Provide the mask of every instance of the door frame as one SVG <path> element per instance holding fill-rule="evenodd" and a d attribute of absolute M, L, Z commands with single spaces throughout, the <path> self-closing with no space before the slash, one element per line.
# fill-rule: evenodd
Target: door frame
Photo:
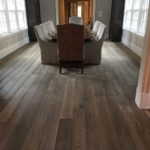
<path fill-rule="evenodd" d="M 59 22 L 59 0 L 55 0 L 56 16 L 56 23 L 58 26 Z M 95 17 L 96 13 L 95 15 L 96 11 L 96 0 L 93 0 L 93 22 L 95 22 Z"/>

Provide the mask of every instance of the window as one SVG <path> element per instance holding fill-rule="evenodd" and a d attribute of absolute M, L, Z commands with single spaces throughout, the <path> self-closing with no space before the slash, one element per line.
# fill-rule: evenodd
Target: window
<path fill-rule="evenodd" d="M 123 28 L 128 30 L 132 30 L 130 31 L 143 35 L 145 34 L 145 31 L 147 19 L 148 10 L 149 0 L 126 0 L 125 7 L 124 17 L 124 21 Z"/>
<path fill-rule="evenodd" d="M 25 4 L 25 0 L 0 0 L 0 35 L 2 35 L 13 32 L 18 30 L 25 29 L 27 27 L 26 23 L 26 19 Z"/>

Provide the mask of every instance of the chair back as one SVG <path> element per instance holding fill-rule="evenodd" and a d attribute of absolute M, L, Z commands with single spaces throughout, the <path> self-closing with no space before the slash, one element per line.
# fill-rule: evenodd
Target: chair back
<path fill-rule="evenodd" d="M 83 21 L 81 17 L 73 16 L 69 18 L 69 23 L 73 24 L 82 25 L 83 25 Z"/>
<path fill-rule="evenodd" d="M 42 23 L 41 25 L 43 30 L 44 35 L 48 40 L 50 37 L 49 32 L 47 26 L 47 24 L 46 23 Z"/>
<path fill-rule="evenodd" d="M 52 21 L 49 21 L 45 24 L 47 24 L 47 27 L 50 34 L 52 34 L 52 35 L 57 33 L 56 29 Z"/>
<path fill-rule="evenodd" d="M 102 23 L 101 23 L 98 30 L 97 35 L 98 40 L 103 39 L 104 39 L 105 34 L 106 30 L 106 25 Z"/>
<path fill-rule="evenodd" d="M 98 21 L 97 20 L 94 24 L 92 31 L 93 33 L 97 33 L 98 30 L 101 23 Z"/>
<path fill-rule="evenodd" d="M 41 40 L 45 40 L 45 36 L 43 32 L 42 25 L 37 25 L 39 26 L 35 26 L 34 28 L 36 36 L 38 41 Z"/>
<path fill-rule="evenodd" d="M 62 61 L 83 61 L 84 57 L 83 44 L 84 46 L 84 26 L 82 25 L 70 24 L 67 24 L 63 25 L 59 25 L 57 26 L 58 42 L 59 56 L 59 60 Z"/>

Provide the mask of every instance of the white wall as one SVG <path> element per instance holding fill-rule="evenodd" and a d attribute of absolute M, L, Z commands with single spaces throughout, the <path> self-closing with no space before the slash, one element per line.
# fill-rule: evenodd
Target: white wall
<path fill-rule="evenodd" d="M 111 16 L 111 10 L 112 4 L 112 0 L 96 0 L 96 8 L 95 15 L 95 19 L 98 20 L 103 23 L 107 25 L 106 39 L 107 38 L 109 37 L 109 27 Z"/>
<path fill-rule="evenodd" d="M 137 55 L 142 56 L 143 52 L 144 42 L 144 37 L 135 33 L 131 32 L 132 31 L 128 31 L 124 29 L 123 28 L 122 43 L 125 45 L 137 54 Z"/>
<path fill-rule="evenodd" d="M 17 32 L 4 36 L 0 37 L 0 59 L 1 59 L 8 55 L 16 50 L 29 42 L 28 33 L 27 29 L 25 30 L 24 30 Z"/>
<path fill-rule="evenodd" d="M 55 6 L 56 1 L 55 3 L 56 0 L 40 0 L 40 6 L 41 16 L 42 22 L 47 22 L 45 21 L 52 20 L 56 25 L 56 4 Z"/>

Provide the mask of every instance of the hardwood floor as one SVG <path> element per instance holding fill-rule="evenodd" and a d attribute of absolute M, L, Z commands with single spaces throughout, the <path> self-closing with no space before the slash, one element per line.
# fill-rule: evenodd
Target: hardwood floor
<path fill-rule="evenodd" d="M 40 52 L 37 44 L 31 44 L 19 50 L 15 53 L 0 61 L 0 150 L 150 150 L 150 111 L 139 110 L 134 102 L 135 98 L 135 92 L 137 84 L 140 61 L 138 57 L 125 47 L 118 43 L 105 42 L 102 57 L 102 64 L 99 66 L 86 66 L 84 70 L 84 75 L 80 74 L 80 69 L 63 69 L 64 75 L 60 75 L 59 72 L 58 66 L 50 66 L 40 64 Z"/>

